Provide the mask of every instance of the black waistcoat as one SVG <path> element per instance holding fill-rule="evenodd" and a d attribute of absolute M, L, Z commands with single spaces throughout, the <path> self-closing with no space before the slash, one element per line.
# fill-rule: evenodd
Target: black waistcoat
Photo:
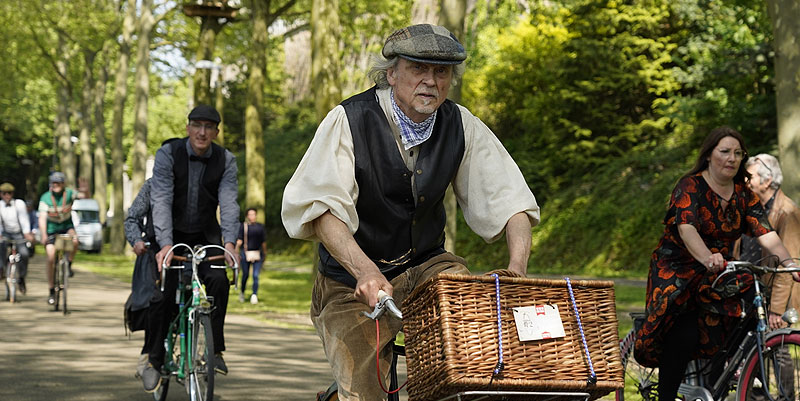
<path fill-rule="evenodd" d="M 359 227 L 353 237 L 369 258 L 374 261 L 389 281 L 408 269 L 444 252 L 444 231 L 446 216 L 443 202 L 446 188 L 454 178 L 463 157 L 464 149 L 464 137 L 460 111 L 455 103 L 447 99 L 439 108 L 431 137 L 419 147 L 419 153 L 414 171 L 409 171 L 399 151 L 388 121 L 378 101 L 376 89 L 372 88 L 343 102 L 354 144 L 355 176 L 359 191 L 356 209 L 359 219 Z M 320 270 L 324 275 L 354 287 L 357 282 L 330 254 L 320 243 Z M 417 198 L 415 202 L 411 184 L 412 173 L 417 187 Z"/>
<path fill-rule="evenodd" d="M 221 244 L 221 230 L 215 214 L 219 203 L 218 194 L 219 187 L 225 168 L 225 149 L 216 144 L 212 143 L 211 155 L 206 165 L 204 173 L 200 180 L 201 184 L 198 193 L 198 214 L 201 221 L 208 222 L 203 227 L 203 232 L 207 241 L 213 244 Z M 171 151 L 173 158 L 173 164 L 174 186 L 172 212 L 174 221 L 178 220 L 185 212 L 188 201 L 189 157 L 186 147 L 188 137 L 166 141 L 171 145 Z"/>

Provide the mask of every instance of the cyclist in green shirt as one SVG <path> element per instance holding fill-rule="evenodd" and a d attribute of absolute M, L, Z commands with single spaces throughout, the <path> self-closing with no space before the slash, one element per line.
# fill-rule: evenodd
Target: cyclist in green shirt
<path fill-rule="evenodd" d="M 49 176 L 50 190 L 41 196 L 39 204 L 39 224 L 41 236 L 41 242 L 45 247 L 48 260 L 47 271 L 49 290 L 48 304 L 53 305 L 55 301 L 54 282 L 55 244 L 55 239 L 57 234 L 68 234 L 72 236 L 72 240 L 76 250 L 78 245 L 78 240 L 71 217 L 71 208 L 76 195 L 75 191 L 69 188 L 65 188 L 65 175 L 60 172 L 54 172 Z M 69 254 L 69 275 L 73 275 L 71 267 L 75 252 Z"/>

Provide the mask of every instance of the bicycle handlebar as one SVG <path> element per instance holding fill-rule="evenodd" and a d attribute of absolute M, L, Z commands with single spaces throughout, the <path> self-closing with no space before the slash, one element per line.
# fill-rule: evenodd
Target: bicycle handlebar
<path fill-rule="evenodd" d="M 16 240 L 12 239 L 8 239 L 1 237 L 0 238 L 0 243 L 11 244 L 18 244 L 16 245 L 23 244 L 30 245 L 30 241 L 29 241 L 25 239 Z"/>
<path fill-rule="evenodd" d="M 234 265 L 230 267 L 234 270 L 234 278 L 233 283 L 238 290 L 238 263 L 234 254 L 224 247 L 217 245 L 207 245 L 200 247 L 194 250 L 189 245 L 182 243 L 172 245 L 162 262 L 161 271 L 160 287 L 162 292 L 164 291 L 165 280 L 166 276 L 166 270 L 169 269 L 183 268 L 183 266 L 176 267 L 166 266 L 166 259 L 171 255 L 174 260 L 185 262 L 192 261 L 198 264 L 204 261 L 211 261 L 224 260 L 226 255 L 230 255 Z M 222 255 L 205 256 L 205 251 L 210 248 L 217 248 L 223 251 Z M 181 247 L 187 248 L 191 257 L 178 255 L 174 255 L 174 251 Z M 227 266 L 212 266 L 212 268 L 227 268 Z"/>
<path fill-rule="evenodd" d="M 755 272 L 762 273 L 789 273 L 800 272 L 800 266 L 792 267 L 773 267 L 756 265 L 751 262 L 745 261 L 725 261 L 723 270 L 712 283 L 712 288 L 714 288 L 719 280 L 726 275 L 733 272 L 745 270 L 750 271 L 751 273 Z"/>
<path fill-rule="evenodd" d="M 224 260 L 225 256 L 224 253 L 223 255 L 219 255 L 209 256 L 203 259 L 203 261 L 208 262 L 216 261 L 220 260 Z M 188 262 L 192 260 L 188 257 L 179 255 L 173 255 L 173 260 L 175 260 L 181 262 Z M 172 266 L 167 266 L 168 269 Z"/>
<path fill-rule="evenodd" d="M 382 314 L 388 310 L 391 315 L 400 320 L 402 320 L 402 313 L 391 296 L 382 290 L 379 290 L 377 295 L 378 301 L 371 313 L 362 312 L 363 315 L 373 320 L 377 320 Z"/>

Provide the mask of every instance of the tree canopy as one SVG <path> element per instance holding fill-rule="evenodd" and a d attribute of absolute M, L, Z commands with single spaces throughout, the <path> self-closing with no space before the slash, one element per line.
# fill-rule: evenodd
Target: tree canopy
<path fill-rule="evenodd" d="M 535 228 L 531 270 L 569 270 L 617 275 L 641 274 L 659 235 L 665 203 L 678 176 L 691 164 L 699 143 L 714 126 L 729 125 L 744 133 L 750 153 L 778 151 L 774 30 L 767 6 L 780 0 L 729 0 L 712 2 L 697 0 L 468 0 L 463 41 L 469 53 L 460 102 L 484 121 L 514 156 L 542 208 L 542 224 Z M 202 53 L 216 66 L 207 71 L 198 71 L 202 19 L 184 14 L 181 3 L 154 1 L 151 36 L 136 31 L 150 1 L 19 0 L 0 2 L 2 49 L 0 96 L 0 147 L 12 151 L 0 152 L 0 181 L 13 181 L 23 198 L 36 199 L 45 188 L 47 171 L 69 164 L 88 175 L 93 165 L 110 173 L 107 181 L 121 187 L 123 175 L 142 174 L 146 164 L 133 161 L 152 156 L 163 140 L 184 134 L 185 118 L 199 87 L 223 106 L 224 145 L 237 154 L 242 207 L 261 206 L 273 250 L 293 252 L 305 246 L 287 239 L 279 217 L 282 190 L 311 140 L 320 116 L 339 101 L 372 85 L 365 74 L 388 33 L 411 22 L 411 1 L 339 1 L 323 13 L 313 13 L 313 0 L 245 0 L 231 4 L 238 7 Z M 460 220 L 457 250 L 475 266 L 504 266 L 505 244 L 484 245 Z M 144 93 L 146 112 L 137 138 L 134 93 Z M 94 177 L 94 191 L 114 205 L 124 194 L 97 189 L 106 180 Z M 87 142 L 101 148 L 94 158 L 78 157 L 88 152 Z M 150 62 L 139 65 L 136 47 L 148 54 Z M 800 23 L 789 21 L 789 31 L 800 35 Z"/>

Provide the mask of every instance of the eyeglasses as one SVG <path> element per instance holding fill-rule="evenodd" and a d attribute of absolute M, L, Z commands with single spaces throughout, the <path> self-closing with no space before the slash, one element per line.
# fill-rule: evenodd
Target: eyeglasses
<path fill-rule="evenodd" d="M 199 131 L 204 128 L 206 131 L 213 132 L 217 131 L 218 128 L 217 128 L 216 124 L 211 123 L 207 124 L 200 123 L 195 121 L 191 121 L 188 125 L 193 129 Z"/>
<path fill-rule="evenodd" d="M 762 160 L 758 158 L 754 158 L 755 161 L 757 161 L 764 167 L 768 170 L 769 176 L 769 177 L 773 177 L 773 173 L 770 167 L 765 164 Z"/>
<path fill-rule="evenodd" d="M 722 149 L 718 148 L 716 150 L 722 154 L 726 158 L 730 156 L 731 152 L 733 153 L 735 159 L 738 160 L 742 160 L 748 155 L 742 150 L 738 150 L 732 151 L 731 149 L 723 148 Z"/>

